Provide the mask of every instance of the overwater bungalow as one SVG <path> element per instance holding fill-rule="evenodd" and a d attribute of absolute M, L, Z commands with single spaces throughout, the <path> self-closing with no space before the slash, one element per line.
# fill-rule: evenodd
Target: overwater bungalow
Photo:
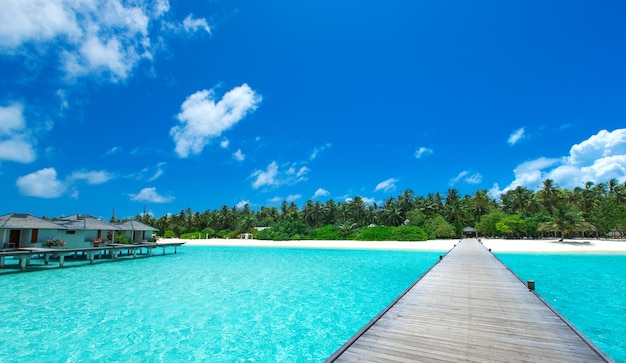
<path fill-rule="evenodd" d="M 24 213 L 11 213 L 0 216 L 0 247 L 4 249 L 11 249 L 37 247 L 41 246 L 42 242 L 49 239 L 60 238 L 66 227 L 32 215 Z"/>
<path fill-rule="evenodd" d="M 130 220 L 123 223 L 115 224 L 120 228 L 120 233 L 124 234 L 126 238 L 130 241 L 134 243 L 139 242 L 143 242 L 151 240 L 154 232 L 158 231 L 158 229 L 135 220 Z"/>
<path fill-rule="evenodd" d="M 96 247 L 107 242 L 109 234 L 114 241 L 115 232 L 122 230 L 119 226 L 106 222 L 96 217 L 85 214 L 76 214 L 57 219 L 53 222 L 66 228 L 61 233 L 61 239 L 66 241 L 65 248 L 77 248 Z"/>

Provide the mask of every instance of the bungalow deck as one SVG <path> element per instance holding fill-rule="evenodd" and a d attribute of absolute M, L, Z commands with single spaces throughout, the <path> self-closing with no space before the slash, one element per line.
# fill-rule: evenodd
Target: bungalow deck
<path fill-rule="evenodd" d="M 466 239 L 456 246 L 400 297 L 389 306 L 330 357 L 326 362 L 612 362 L 612 360 L 531 289 L 534 284 L 522 282 L 501 262 L 475 239 Z"/>
<path fill-rule="evenodd" d="M 21 271 L 25 271 L 28 265 L 37 257 L 41 257 L 45 265 L 49 264 L 50 259 L 58 258 L 59 263 L 59 267 L 63 267 L 65 262 L 65 257 L 73 255 L 78 258 L 78 256 L 84 256 L 92 265 L 97 257 L 109 257 L 114 260 L 116 260 L 123 256 L 125 252 L 134 258 L 142 254 L 145 248 L 147 256 L 152 256 L 154 248 L 162 248 L 162 254 L 165 255 L 167 247 L 173 247 L 175 253 L 177 253 L 177 248 L 186 242 L 177 242 L 157 243 L 143 242 L 134 244 L 109 244 L 104 246 L 83 248 L 41 248 L 37 247 L 29 248 L 7 249 L 0 250 L 0 268 L 4 268 L 6 263 L 6 258 L 9 257 L 19 260 L 19 266 Z"/>

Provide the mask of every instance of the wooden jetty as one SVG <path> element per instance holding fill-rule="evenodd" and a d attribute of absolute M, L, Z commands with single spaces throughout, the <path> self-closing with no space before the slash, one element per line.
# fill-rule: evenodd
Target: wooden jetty
<path fill-rule="evenodd" d="M 165 255 L 167 247 L 172 247 L 177 254 L 177 248 L 186 242 L 172 242 L 160 243 L 143 242 L 132 244 L 109 244 L 97 247 L 79 248 L 41 248 L 37 247 L 0 250 L 0 268 L 4 268 L 7 257 L 19 260 L 20 270 L 25 271 L 28 265 L 37 257 L 42 257 L 45 265 L 48 265 L 51 258 L 57 258 L 59 262 L 59 267 L 64 267 L 65 257 L 73 255 L 76 256 L 84 256 L 93 264 L 96 257 L 109 257 L 114 260 L 119 259 L 125 252 L 134 258 L 142 254 L 145 248 L 147 256 L 152 256 L 154 248 L 162 248 L 162 254 Z"/>
<path fill-rule="evenodd" d="M 326 362 L 610 362 L 613 361 L 532 290 L 534 283 L 525 284 L 481 244 L 475 239 L 465 239 L 449 252 L 419 280 L 331 356 Z"/>

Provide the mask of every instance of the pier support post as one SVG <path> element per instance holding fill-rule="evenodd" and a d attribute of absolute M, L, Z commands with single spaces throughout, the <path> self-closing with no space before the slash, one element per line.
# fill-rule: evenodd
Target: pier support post
<path fill-rule="evenodd" d="M 94 262 L 94 252 L 88 252 L 88 256 L 89 258 L 90 264 L 93 264 Z"/>
<path fill-rule="evenodd" d="M 50 257 L 50 253 L 44 253 L 44 264 L 47 265 L 49 264 Z"/>
<path fill-rule="evenodd" d="M 5 256 L 0 256 L 0 268 L 4 268 L 5 264 Z"/>
<path fill-rule="evenodd" d="M 26 270 L 27 262 L 28 259 L 26 258 L 20 258 L 20 269 L 21 271 L 25 271 Z"/>
<path fill-rule="evenodd" d="M 177 252 L 177 246 L 174 246 L 174 254 L 178 253 Z"/>
<path fill-rule="evenodd" d="M 59 265 L 60 267 L 64 267 L 64 259 L 65 255 L 60 255 L 59 258 Z"/>
<path fill-rule="evenodd" d="M 153 248 L 148 248 L 148 256 L 152 257 L 150 256 L 152 256 Z"/>
<path fill-rule="evenodd" d="M 136 257 L 136 255 L 137 249 L 132 249 L 132 253 L 134 260 Z"/>
<path fill-rule="evenodd" d="M 166 249 L 164 245 L 162 248 L 163 249 L 162 254 L 165 255 L 166 251 Z"/>

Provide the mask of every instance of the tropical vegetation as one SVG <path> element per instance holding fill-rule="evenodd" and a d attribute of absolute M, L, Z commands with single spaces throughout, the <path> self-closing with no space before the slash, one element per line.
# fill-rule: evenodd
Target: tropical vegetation
<path fill-rule="evenodd" d="M 459 238 L 465 226 L 474 227 L 480 235 L 510 238 L 524 238 L 591 236 L 596 237 L 623 236 L 623 228 L 626 224 L 626 183 L 620 184 L 615 178 L 606 183 L 589 183 L 571 190 L 558 187 L 552 179 L 546 179 L 538 190 L 534 191 L 522 186 L 518 186 L 505 192 L 497 199 L 491 197 L 487 190 L 478 190 L 472 195 L 461 195 L 457 189 L 449 189 L 446 194 L 432 193 L 425 196 L 417 196 L 410 188 L 395 197 L 389 197 L 381 203 L 366 203 L 361 196 L 338 202 L 331 199 L 325 202 L 308 200 L 300 209 L 295 202 L 283 201 L 280 207 L 262 207 L 254 212 L 247 203 L 243 208 L 224 206 L 217 210 L 193 211 L 189 209 L 156 218 L 149 214 L 138 215 L 135 219 L 159 229 L 162 236 L 168 237 L 179 236 L 183 238 L 236 238 L 243 233 L 251 233 L 258 239 L 282 240 L 315 239 L 335 240 L 344 239 L 367 240 L 409 240 L 416 241 L 440 238 Z"/>

